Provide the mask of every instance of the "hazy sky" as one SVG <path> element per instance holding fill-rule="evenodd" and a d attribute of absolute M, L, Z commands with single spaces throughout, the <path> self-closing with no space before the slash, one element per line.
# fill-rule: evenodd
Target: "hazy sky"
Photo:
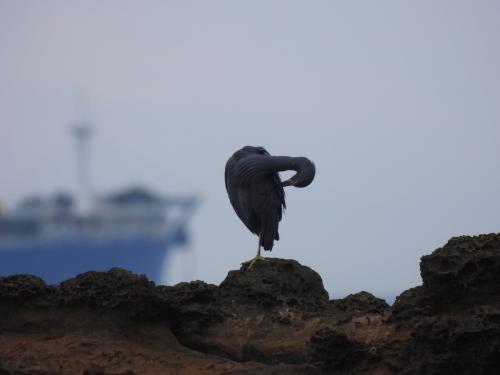
<path fill-rule="evenodd" d="M 319 272 L 332 298 L 363 290 L 385 297 L 420 283 L 418 260 L 456 235 L 500 231 L 500 3 L 496 1 L 136 1 L 0 1 L 0 200 L 11 205 L 26 194 L 76 188 L 74 146 L 68 135 L 69 123 L 76 118 L 73 101 L 76 92 L 87 93 L 97 130 L 92 146 L 92 173 L 95 189 L 102 192 L 133 183 L 142 183 L 164 193 L 199 193 L 204 200 L 192 223 L 193 245 L 190 253 L 172 259 L 168 282 L 197 278 L 217 284 L 242 261 L 255 256 L 256 240 L 233 213 L 224 188 L 223 171 L 227 158 L 243 145 L 262 145 L 275 155 L 307 156 L 316 163 L 317 177 L 307 189 L 287 188 L 288 208 L 280 227 L 281 239 L 275 246 L 272 256 L 295 259 Z"/>

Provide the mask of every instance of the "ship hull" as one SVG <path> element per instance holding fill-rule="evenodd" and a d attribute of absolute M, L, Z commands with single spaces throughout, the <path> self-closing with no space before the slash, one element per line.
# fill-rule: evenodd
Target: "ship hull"
<path fill-rule="evenodd" d="M 17 274 L 33 274 L 40 277 L 50 284 L 54 284 L 88 271 L 105 271 L 114 267 L 120 267 L 138 274 L 145 274 L 151 281 L 161 282 L 163 266 L 169 253 L 173 247 L 179 244 L 179 239 L 173 238 L 158 238 L 138 237 L 125 239 L 103 240 L 82 239 L 76 240 L 56 240 L 32 243 L 23 243 L 4 245 L 0 244 L 0 276 L 7 276 Z"/>

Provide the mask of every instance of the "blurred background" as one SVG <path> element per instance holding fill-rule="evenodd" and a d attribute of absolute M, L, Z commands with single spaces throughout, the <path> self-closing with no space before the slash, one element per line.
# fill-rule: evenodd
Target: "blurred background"
<path fill-rule="evenodd" d="M 401 291 L 420 284 L 419 258 L 444 244 L 450 237 L 500 231 L 500 21 L 500 4 L 496 1 L 376 1 L 104 1 L 0 1 L 0 204 L 4 222 L 25 220 L 28 209 L 44 207 L 38 214 L 50 218 L 49 232 L 70 242 L 72 236 L 83 234 L 86 242 L 96 230 L 127 242 L 130 232 L 157 236 L 157 247 L 171 240 L 166 257 L 150 258 L 157 264 L 161 258 L 161 273 L 157 281 L 170 284 L 197 279 L 219 284 L 228 272 L 255 255 L 256 239 L 237 218 L 227 198 L 223 177 L 226 160 L 243 145 L 262 145 L 273 155 L 307 156 L 316 163 L 317 173 L 314 183 L 306 189 L 286 188 L 288 209 L 280 226 L 281 239 L 275 246 L 271 256 L 295 259 L 319 272 L 332 299 L 364 289 L 391 302 Z M 181 212 L 165 219 L 159 207 L 170 211 L 175 207 Z M 32 197 L 51 197 L 50 207 L 41 203 Z M 98 212 L 81 203 L 86 199 L 99 206 Z M 105 241 L 100 236 L 93 246 L 100 252 Z M 147 255 L 130 255 L 132 266 Z M 5 247 L 19 242 L 11 237 L 3 242 L 5 257 Z M 4 232 L 12 231 L 18 223 L 4 224 Z M 36 240 L 30 225 L 20 228 Z M 135 250 L 144 249 L 144 243 L 135 242 Z M 25 263 L 36 258 L 24 256 Z"/>

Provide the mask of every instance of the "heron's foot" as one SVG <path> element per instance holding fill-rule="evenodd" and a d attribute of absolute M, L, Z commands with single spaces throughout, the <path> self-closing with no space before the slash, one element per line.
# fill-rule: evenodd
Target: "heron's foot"
<path fill-rule="evenodd" d="M 247 261 L 241 263 L 241 265 L 247 265 L 248 263 L 247 270 L 250 270 L 254 265 L 257 261 L 267 261 L 267 259 L 265 257 L 258 255 L 257 256 Z"/>

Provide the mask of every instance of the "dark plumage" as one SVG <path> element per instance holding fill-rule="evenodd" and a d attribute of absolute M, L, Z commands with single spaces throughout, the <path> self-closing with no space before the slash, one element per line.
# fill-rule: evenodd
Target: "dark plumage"
<path fill-rule="evenodd" d="M 315 166 L 308 158 L 300 157 L 272 156 L 262 147 L 245 146 L 233 154 L 227 162 L 225 169 L 225 179 L 226 189 L 231 203 L 238 216 L 250 231 L 259 236 L 259 246 L 258 257 L 260 253 L 260 245 L 266 250 L 272 250 L 274 240 L 279 240 L 278 226 L 282 218 L 282 212 L 286 208 L 284 186 L 305 187 L 311 183 L 315 175 Z M 282 183 L 278 171 L 295 170 L 296 174 Z"/>

